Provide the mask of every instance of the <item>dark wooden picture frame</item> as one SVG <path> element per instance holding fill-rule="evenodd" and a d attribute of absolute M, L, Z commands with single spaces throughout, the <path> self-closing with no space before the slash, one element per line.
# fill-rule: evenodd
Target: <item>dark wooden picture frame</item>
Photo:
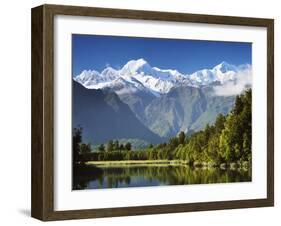
<path fill-rule="evenodd" d="M 45 221 L 58 220 L 90 218 L 153 214 L 226 209 L 274 206 L 274 20 L 270 19 L 218 16 L 175 13 L 113 9 L 69 6 L 51 5 L 43 5 L 32 9 L 32 123 L 32 191 L 31 213 L 32 217 Z M 53 145 L 54 123 L 54 40 L 54 15 L 89 16 L 115 18 L 120 18 L 163 21 L 188 22 L 214 24 L 265 27 L 267 30 L 267 198 L 263 199 L 255 199 L 232 201 L 205 202 L 203 203 L 186 203 L 163 205 L 145 206 L 114 208 L 87 209 L 64 211 L 54 211 L 54 150 Z"/>

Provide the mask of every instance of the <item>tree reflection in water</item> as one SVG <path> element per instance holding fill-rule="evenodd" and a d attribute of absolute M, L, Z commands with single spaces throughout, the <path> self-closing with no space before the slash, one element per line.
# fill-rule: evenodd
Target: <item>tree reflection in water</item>
<path fill-rule="evenodd" d="M 88 167 L 86 171 L 85 169 L 74 171 L 73 182 L 73 190 L 88 189 L 107 188 L 130 187 L 156 186 L 163 185 L 175 185 L 198 184 L 223 183 L 238 182 L 244 182 L 251 181 L 251 169 L 245 170 L 240 169 L 232 170 L 228 169 L 224 170 L 219 168 L 196 168 L 183 165 L 178 166 L 162 165 L 157 166 L 153 165 L 154 166 L 141 166 L 95 167 Z"/>

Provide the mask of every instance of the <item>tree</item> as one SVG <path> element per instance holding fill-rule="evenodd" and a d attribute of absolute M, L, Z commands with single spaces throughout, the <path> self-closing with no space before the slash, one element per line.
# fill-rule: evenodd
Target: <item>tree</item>
<path fill-rule="evenodd" d="M 82 127 L 79 126 L 78 128 L 74 128 L 73 131 L 73 137 L 72 141 L 73 145 L 73 163 L 75 164 L 79 163 L 80 151 L 80 144 L 82 140 L 82 129 L 83 131 Z"/>
<path fill-rule="evenodd" d="M 213 162 L 220 163 L 221 157 L 219 151 L 219 134 L 220 133 L 216 134 L 209 140 L 207 150 L 207 154 L 211 161 L 212 160 Z"/>
<path fill-rule="evenodd" d="M 179 144 L 184 144 L 185 142 L 185 133 L 182 131 L 181 131 L 178 136 L 178 140 Z"/>
<path fill-rule="evenodd" d="M 221 133 L 221 132 L 224 128 L 224 124 L 226 120 L 226 117 L 224 115 L 220 114 L 219 113 L 216 119 L 214 127 L 215 125 L 215 132 L 216 134 Z"/>
<path fill-rule="evenodd" d="M 123 144 L 120 144 L 119 149 L 120 150 L 122 151 L 126 149 L 125 148 Z"/>
<path fill-rule="evenodd" d="M 211 135 L 212 135 L 213 129 L 214 128 L 207 123 L 206 127 L 205 125 L 204 134 L 204 144 L 207 144 Z"/>
<path fill-rule="evenodd" d="M 87 154 L 91 152 L 91 144 L 90 143 L 86 144 L 82 143 L 80 146 L 80 153 L 83 154 Z"/>
<path fill-rule="evenodd" d="M 220 138 L 220 152 L 225 152 L 224 157 L 226 162 L 234 161 L 238 161 L 242 159 L 249 159 L 251 155 L 251 134 L 252 129 L 251 120 L 251 90 L 247 90 L 244 94 L 236 97 L 236 99 L 233 110 L 231 112 L 227 117 L 223 127 L 225 127 L 222 131 Z"/>
<path fill-rule="evenodd" d="M 114 145 L 113 140 L 109 140 L 107 144 L 107 151 L 110 152 L 114 150 Z"/>
<path fill-rule="evenodd" d="M 104 144 L 100 144 L 98 148 L 98 151 L 102 152 L 105 151 L 105 148 Z"/>
<path fill-rule="evenodd" d="M 113 144 L 113 150 L 119 150 L 119 141 L 117 140 L 115 140 Z"/>
<path fill-rule="evenodd" d="M 244 97 L 238 95 L 235 100 L 235 104 L 233 109 L 232 112 L 233 114 L 238 115 L 243 109 L 243 102 L 242 98 Z"/>
<path fill-rule="evenodd" d="M 243 152 L 242 159 L 240 160 L 246 161 L 250 161 L 251 159 L 251 140 L 250 140 L 248 135 L 245 132 L 243 135 Z"/>
<path fill-rule="evenodd" d="M 171 139 L 170 137 L 169 144 L 168 145 L 170 150 L 174 150 L 178 145 L 179 143 L 179 139 L 176 137 L 172 137 Z"/>
<path fill-rule="evenodd" d="M 132 150 L 131 149 L 131 144 L 132 143 L 128 142 L 125 144 L 125 149 L 128 151 Z"/>
<path fill-rule="evenodd" d="M 87 158 L 87 154 L 91 153 L 91 145 L 90 143 L 86 144 L 82 143 L 81 145 L 80 143 L 80 155 L 79 160 L 81 164 L 84 164 Z"/>

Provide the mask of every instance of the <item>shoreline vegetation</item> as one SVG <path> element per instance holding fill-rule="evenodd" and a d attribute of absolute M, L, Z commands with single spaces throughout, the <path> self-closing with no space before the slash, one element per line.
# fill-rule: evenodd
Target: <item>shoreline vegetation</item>
<path fill-rule="evenodd" d="M 252 167 L 251 166 L 250 162 L 246 161 L 242 162 L 232 162 L 228 164 L 224 163 L 218 164 L 211 162 L 201 162 L 203 163 L 196 162 L 191 165 L 185 160 L 122 160 L 118 161 L 91 161 L 85 162 L 86 167 L 87 166 L 104 167 L 102 168 L 109 167 L 127 167 L 125 166 L 131 167 L 135 166 L 139 167 L 144 166 L 148 167 L 150 166 L 155 167 L 155 166 L 159 167 L 164 166 L 184 166 L 196 168 L 219 168 L 223 170 L 225 169 L 236 170 L 247 170 Z"/>
<path fill-rule="evenodd" d="M 184 132 L 180 132 L 177 136 L 171 138 L 166 142 L 154 145 L 151 144 L 144 149 L 136 150 L 131 150 L 132 146 L 130 142 L 120 144 L 118 140 L 110 140 L 105 144 L 100 144 L 96 150 L 93 150 L 91 144 L 82 143 L 82 128 L 74 128 L 73 133 L 73 169 L 84 167 L 87 168 L 93 167 L 130 166 L 143 165 L 147 166 L 164 165 L 184 165 L 196 168 L 208 168 L 212 167 L 222 169 L 251 169 L 252 155 L 252 115 L 251 111 L 252 93 L 251 89 L 247 89 L 243 94 L 237 96 L 232 110 L 226 115 L 218 114 L 216 120 L 213 125 L 207 124 L 205 128 L 188 136 Z"/>

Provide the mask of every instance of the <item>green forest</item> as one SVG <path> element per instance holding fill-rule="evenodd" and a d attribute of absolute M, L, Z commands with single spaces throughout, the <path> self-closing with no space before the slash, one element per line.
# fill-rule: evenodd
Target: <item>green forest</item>
<path fill-rule="evenodd" d="M 204 129 L 187 136 L 184 132 L 180 132 L 176 137 L 171 138 L 166 142 L 155 145 L 150 145 L 143 149 L 139 150 L 132 150 L 132 146 L 130 142 L 120 144 L 118 140 L 110 140 L 104 144 L 100 144 L 96 150 L 92 150 L 91 144 L 82 143 L 82 138 L 83 128 L 74 128 L 73 133 L 73 160 L 74 164 L 83 164 L 89 161 L 106 161 L 139 160 L 176 160 L 183 161 L 188 165 L 198 166 L 206 164 L 214 166 L 223 164 L 228 165 L 231 163 L 246 163 L 250 164 L 252 156 L 251 154 L 252 120 L 252 110 L 251 106 L 252 90 L 248 89 L 242 94 L 237 96 L 232 110 L 226 115 L 219 114 L 212 125 L 207 124 Z"/>

